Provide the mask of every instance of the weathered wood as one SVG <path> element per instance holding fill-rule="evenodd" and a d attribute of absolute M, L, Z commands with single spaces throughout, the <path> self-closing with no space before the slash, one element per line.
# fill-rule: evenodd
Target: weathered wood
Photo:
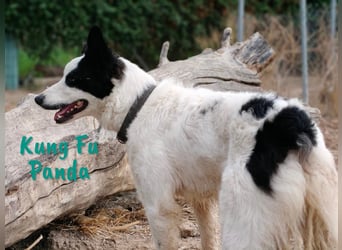
<path fill-rule="evenodd" d="M 53 119 L 53 111 L 43 110 L 34 103 L 32 95 L 28 95 L 21 105 L 5 114 L 6 123 L 5 195 L 5 221 L 6 241 L 4 245 L 8 246 L 24 238 L 33 232 L 57 218 L 77 210 L 82 210 L 88 207 L 97 200 L 117 192 L 134 188 L 133 183 L 125 155 L 124 147 L 115 140 L 115 133 L 106 131 L 98 128 L 98 123 L 92 118 L 83 118 L 69 124 L 62 125 L 56 125 Z M 215 51 L 207 50 L 200 54 L 185 60 L 171 62 L 167 59 L 168 43 L 162 49 L 159 67 L 149 72 L 158 80 L 168 77 L 177 77 L 184 81 L 184 84 L 190 87 L 205 87 L 217 90 L 233 90 L 240 91 L 245 90 L 260 91 L 258 73 L 269 64 L 274 54 L 272 49 L 257 32 L 245 42 L 230 45 L 230 36 L 231 30 L 226 29 L 223 36 L 221 48 Z M 88 166 L 90 176 L 89 180 L 66 181 L 60 180 L 45 180 L 40 174 L 36 180 L 32 180 L 28 161 L 34 159 L 41 161 L 43 166 L 68 169 L 75 158 L 79 166 Z M 62 161 L 58 156 L 30 154 L 20 155 L 20 143 L 23 136 L 32 136 L 31 149 L 35 142 L 53 142 L 58 143 L 63 141 L 69 143 L 69 157 Z M 81 154 L 76 154 L 75 135 L 86 134 L 90 137 L 86 141 L 99 141 L 99 155 Z"/>
<path fill-rule="evenodd" d="M 116 142 L 114 133 L 97 129 L 97 122 L 92 118 L 84 118 L 69 124 L 61 126 L 56 125 L 52 119 L 54 111 L 44 111 L 34 103 L 33 95 L 29 95 L 20 106 L 6 113 L 6 148 L 5 171 L 5 213 L 6 247 L 21 239 L 60 216 L 76 210 L 81 210 L 91 205 L 98 199 L 120 191 L 135 188 L 129 171 L 125 155 L 124 147 Z M 43 166 L 48 166 L 53 169 L 58 168 L 66 169 L 72 165 L 72 161 L 76 158 L 78 170 L 82 166 L 86 166 L 89 171 L 90 179 L 73 181 L 55 180 L 46 180 L 40 175 L 33 181 L 30 172 L 31 168 L 27 162 L 33 159 L 39 160 Z M 30 154 L 20 155 L 20 143 L 23 136 L 32 136 L 33 140 L 29 145 L 32 150 L 35 142 L 69 142 L 68 158 L 62 161 L 58 156 Z M 81 154 L 76 153 L 75 135 L 86 134 L 90 137 L 86 141 L 99 141 L 98 155 L 90 155 L 85 152 Z"/>
<path fill-rule="evenodd" d="M 163 45 L 160 58 L 159 67 L 149 72 L 152 75 L 158 80 L 170 77 L 176 77 L 184 81 L 187 86 L 196 87 L 205 87 L 215 90 L 254 91 L 260 91 L 259 87 L 261 83 L 258 75 L 272 60 L 274 56 L 274 51 L 267 43 L 259 33 L 256 33 L 247 40 L 241 43 L 237 43 L 231 46 L 230 43 L 230 35 L 231 31 L 228 27 L 224 32 L 223 39 L 221 43 L 222 47 L 214 52 L 207 49 L 202 53 L 184 60 L 179 60 L 171 63 L 167 58 L 167 54 L 169 45 L 166 41 Z"/>

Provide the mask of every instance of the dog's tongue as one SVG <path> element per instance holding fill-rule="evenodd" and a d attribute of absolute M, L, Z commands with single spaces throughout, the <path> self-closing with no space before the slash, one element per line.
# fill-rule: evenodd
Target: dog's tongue
<path fill-rule="evenodd" d="M 86 104 L 86 102 L 82 100 L 78 100 L 60 109 L 60 110 L 55 113 L 54 120 L 58 123 L 60 123 L 72 118 L 73 115 L 79 112 L 85 108 Z"/>
<path fill-rule="evenodd" d="M 62 108 L 55 113 L 55 120 L 65 115 L 65 113 L 66 115 L 69 110 L 70 112 L 74 104 L 73 102 L 72 104 L 70 104 L 66 106 L 63 108 Z"/>

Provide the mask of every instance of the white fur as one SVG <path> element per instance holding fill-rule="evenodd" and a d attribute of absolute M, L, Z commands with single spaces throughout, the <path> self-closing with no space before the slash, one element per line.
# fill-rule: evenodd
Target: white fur
<path fill-rule="evenodd" d="M 298 101 L 277 99 L 273 108 L 264 119 L 256 120 L 248 113 L 239 114 L 240 107 L 253 97 L 261 94 L 254 93 L 216 92 L 205 89 L 184 88 L 181 83 L 169 78 L 159 83 L 142 108 L 128 130 L 127 151 L 138 194 L 144 206 L 157 249 L 175 249 L 179 248 L 178 228 L 179 210 L 174 196 L 182 194 L 193 206 L 199 222 L 203 250 L 218 249 L 219 245 L 216 234 L 217 222 L 213 211 L 220 195 L 220 219 L 222 227 L 222 249 L 240 250 L 277 249 L 318 249 L 315 244 L 324 245 L 323 241 L 330 237 L 335 242 L 337 238 L 336 172 L 334 162 L 330 153 L 326 148 L 320 131 L 318 142 L 305 162 L 300 162 L 297 153 L 289 153 L 272 180 L 273 196 L 267 195 L 258 189 L 246 168 L 246 164 L 255 144 L 255 134 L 262 126 L 265 119 L 271 120 L 281 110 L 291 104 L 302 108 Z M 121 81 L 113 80 L 114 86 L 112 94 L 102 100 L 74 88 L 67 87 L 63 77 L 60 82 L 45 91 L 45 102 L 50 105 L 74 101 L 83 97 L 89 101 L 89 106 L 73 119 L 88 115 L 96 117 L 104 128 L 118 131 L 131 105 L 149 84 L 156 84 L 154 79 L 134 64 L 120 57 L 125 63 L 124 77 Z M 66 66 L 65 75 L 76 65 L 80 58 L 76 58 Z M 276 98 L 271 94 L 266 95 L 271 98 Z M 324 229 L 317 229 L 318 225 Z"/>

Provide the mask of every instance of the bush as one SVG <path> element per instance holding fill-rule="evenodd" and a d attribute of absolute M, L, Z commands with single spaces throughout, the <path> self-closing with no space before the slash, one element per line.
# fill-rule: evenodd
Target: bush
<path fill-rule="evenodd" d="M 18 59 L 19 65 L 19 78 L 22 79 L 26 78 L 29 75 L 33 73 L 36 63 L 37 65 L 38 59 L 28 55 L 24 50 L 20 49 L 18 54 L 19 60 Z"/>
<path fill-rule="evenodd" d="M 79 52 L 77 48 L 67 49 L 65 49 L 60 46 L 55 46 L 57 47 L 52 48 L 51 52 L 46 60 L 44 60 L 41 62 L 39 63 L 49 66 L 55 66 L 64 67 L 67 62 L 68 62 L 75 57 L 79 55 L 80 51 Z"/>
<path fill-rule="evenodd" d="M 138 1 L 128 0 L 124 1 L 106 0 L 75 0 L 71 1 L 43 0 L 5 0 L 6 6 L 5 16 L 6 26 L 6 32 L 13 34 L 29 54 L 40 59 L 46 59 L 56 46 L 60 46 L 64 48 L 77 48 L 81 51 L 82 43 L 86 38 L 89 28 L 96 23 L 102 28 L 109 43 L 119 54 L 138 63 L 146 69 L 154 67 L 157 63 L 161 45 L 166 40 L 170 40 L 171 44 L 170 51 L 170 59 L 180 59 L 198 53 L 200 49 L 196 41 L 196 37 L 202 37 L 210 35 L 213 29 L 222 31 L 224 27 L 224 22 L 231 11 L 236 13 L 238 0 L 195 0 L 191 1 L 183 0 L 154 0 Z M 268 12 L 274 14 L 297 11 L 300 6 L 297 0 L 285 1 L 278 0 L 274 1 L 263 1 L 251 0 L 246 2 L 246 10 L 255 14 Z M 307 5 L 314 4 L 317 8 L 323 4 L 329 3 L 329 0 L 310 0 Z"/>
<path fill-rule="evenodd" d="M 172 50 L 172 56 L 182 58 L 199 51 L 194 39 L 199 35 L 209 34 L 212 27 L 223 29 L 222 17 L 226 15 L 226 1 L 206 1 L 202 0 L 188 1 L 183 0 L 167 1 L 137 1 L 129 0 L 125 1 L 83 0 L 66 1 L 26 0 L 7 0 L 5 19 L 7 24 L 6 31 L 16 37 L 27 52 L 40 59 L 47 58 L 56 45 L 60 45 L 65 48 L 76 47 L 80 49 L 90 27 L 95 24 L 99 25 L 103 30 L 110 45 L 127 58 L 140 62 L 146 68 L 155 66 L 157 62 L 161 45 L 166 40 L 171 40 L 172 48 L 178 48 Z"/>
<path fill-rule="evenodd" d="M 40 76 L 42 73 L 37 71 L 36 66 L 39 65 L 43 65 L 45 69 L 51 67 L 56 68 L 57 67 L 63 68 L 67 62 L 68 62 L 73 58 L 79 54 L 76 49 L 72 49 L 66 50 L 59 46 L 55 46 L 57 47 L 52 48 L 51 53 L 45 59 L 40 59 L 31 54 L 29 54 L 22 48 L 19 49 L 18 57 L 19 57 L 18 63 L 19 65 L 19 78 L 22 80 L 36 76 Z"/>

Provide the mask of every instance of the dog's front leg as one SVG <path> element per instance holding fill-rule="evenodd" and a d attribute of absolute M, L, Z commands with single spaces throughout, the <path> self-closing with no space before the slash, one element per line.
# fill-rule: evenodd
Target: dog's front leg
<path fill-rule="evenodd" d="M 169 196 L 170 199 L 163 199 L 166 197 L 162 197 L 162 199 L 156 200 L 152 204 L 142 200 L 145 208 L 145 212 L 148 219 L 156 249 L 161 250 L 177 250 L 179 245 L 178 244 L 180 241 L 180 235 L 178 226 L 179 224 L 179 220 L 180 210 L 178 204 L 174 200 L 172 196 Z M 152 196 L 154 194 L 149 194 Z"/>
<path fill-rule="evenodd" d="M 150 165 L 146 165 L 146 159 L 152 158 L 148 155 L 144 156 L 136 154 L 130 154 L 134 156 L 130 158 L 132 171 L 138 195 L 144 207 L 155 245 L 157 250 L 177 250 L 180 239 L 180 233 L 178 226 L 180 221 L 179 217 L 181 213 L 180 209 L 174 198 L 174 192 L 175 188 L 174 179 L 171 172 L 167 172 L 171 169 L 166 162 L 161 160 L 158 163 L 156 155 Z"/>

